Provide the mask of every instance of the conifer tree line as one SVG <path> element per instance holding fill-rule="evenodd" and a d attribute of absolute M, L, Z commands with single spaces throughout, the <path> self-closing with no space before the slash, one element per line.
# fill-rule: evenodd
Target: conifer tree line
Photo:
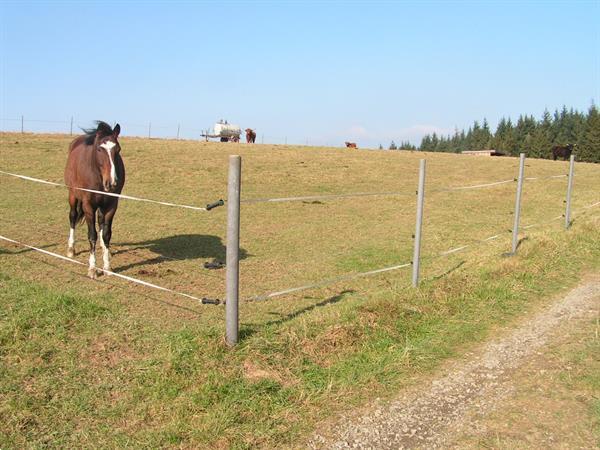
<path fill-rule="evenodd" d="M 399 145 L 397 145 L 392 139 L 390 146 L 389 145 L 389 150 L 417 150 L 416 146 L 412 145 L 409 141 L 401 141 Z"/>
<path fill-rule="evenodd" d="M 464 150 L 476 150 L 493 149 L 511 156 L 516 156 L 520 153 L 525 153 L 527 157 L 540 158 L 552 158 L 551 150 L 554 145 L 576 144 L 574 152 L 578 161 L 600 162 L 600 114 L 597 106 L 592 105 L 586 114 L 563 106 L 562 110 L 556 110 L 552 115 L 547 109 L 538 121 L 532 116 L 520 115 L 515 125 L 510 119 L 502 118 L 493 134 L 485 118 L 481 124 L 477 121 L 466 131 L 457 129 L 453 135 L 439 136 L 435 133 L 424 137 L 419 148 L 420 151 L 451 152 L 459 153 Z"/>

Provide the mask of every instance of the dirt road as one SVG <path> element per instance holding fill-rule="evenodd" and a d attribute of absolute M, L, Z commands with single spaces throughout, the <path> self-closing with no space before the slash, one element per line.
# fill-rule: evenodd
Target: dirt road
<path fill-rule="evenodd" d="M 378 449 L 491 447 L 500 448 L 595 448 L 598 443 L 589 423 L 584 417 L 587 402 L 574 393 L 557 386 L 557 370 L 568 373 L 571 367 L 557 367 L 557 360 L 563 347 L 570 348 L 587 337 L 598 347 L 598 319 L 600 312 L 600 276 L 594 276 L 551 305 L 524 320 L 517 328 L 503 334 L 463 360 L 448 364 L 444 371 L 425 385 L 415 386 L 391 402 L 374 404 L 360 414 L 354 413 L 314 435 L 309 444 L 311 448 L 374 448 Z M 553 431 L 560 432 L 560 436 L 555 436 Z"/>

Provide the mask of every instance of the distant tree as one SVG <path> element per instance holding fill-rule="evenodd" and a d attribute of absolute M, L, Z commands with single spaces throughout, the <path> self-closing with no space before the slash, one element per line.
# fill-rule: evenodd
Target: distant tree
<path fill-rule="evenodd" d="M 545 109 L 542 119 L 536 126 L 531 139 L 531 147 L 529 155 L 527 156 L 539 158 L 547 158 L 551 157 L 552 137 L 552 119 L 550 113 Z"/>
<path fill-rule="evenodd" d="M 383 147 L 380 143 L 379 148 L 379 150 L 383 150 Z"/>
<path fill-rule="evenodd" d="M 435 132 L 432 134 L 431 141 L 431 151 L 436 151 L 439 143 L 439 139 L 436 133 Z"/>
<path fill-rule="evenodd" d="M 575 151 L 578 160 L 582 161 L 600 163 L 600 113 L 598 109 L 595 105 L 592 105 L 588 112 L 583 133 L 581 138 Z"/>
<path fill-rule="evenodd" d="M 474 122 L 469 139 L 469 145 L 471 150 L 476 150 L 489 149 L 492 143 L 492 135 L 490 131 L 487 119 L 484 118 L 482 127 L 477 121 Z"/>
<path fill-rule="evenodd" d="M 408 141 L 404 142 L 403 140 L 399 145 L 398 149 L 399 148 L 401 150 L 416 150 L 416 147 L 413 145 Z"/>
<path fill-rule="evenodd" d="M 397 150 L 397 147 L 394 141 L 392 139 L 390 146 L 389 145 L 389 150 Z"/>
<path fill-rule="evenodd" d="M 483 149 L 491 149 L 492 147 L 493 138 L 493 134 L 491 133 L 489 125 L 486 118 L 484 118 L 483 123 L 481 139 L 483 143 Z"/>
<path fill-rule="evenodd" d="M 473 130 L 470 126 L 467 131 L 465 136 L 464 143 L 465 150 L 473 150 L 475 149 L 473 143 L 474 139 L 473 138 Z"/>
<path fill-rule="evenodd" d="M 533 143 L 533 135 L 535 131 L 537 123 L 533 116 L 520 115 L 515 128 L 515 133 L 516 147 L 517 154 L 522 153 L 529 155 L 532 153 Z"/>
<path fill-rule="evenodd" d="M 516 138 L 516 132 L 514 127 L 510 118 L 506 119 L 502 118 L 499 123 L 495 134 L 492 140 L 492 147 L 497 150 L 509 155 L 518 155 L 519 151 Z"/>

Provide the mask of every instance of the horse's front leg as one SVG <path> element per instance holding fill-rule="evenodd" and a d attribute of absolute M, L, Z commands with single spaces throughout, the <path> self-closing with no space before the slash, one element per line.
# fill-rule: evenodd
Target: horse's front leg
<path fill-rule="evenodd" d="M 110 243 L 112 232 L 112 222 L 114 215 L 114 211 L 109 211 L 105 214 L 99 209 L 99 219 L 100 241 L 101 246 L 103 250 L 103 269 L 106 271 L 111 271 L 111 264 Z M 110 273 L 106 272 L 104 273 L 107 275 Z"/>
<path fill-rule="evenodd" d="M 77 205 L 77 201 L 74 195 L 70 192 L 69 198 L 70 210 L 69 217 L 70 229 L 68 241 L 67 255 L 69 258 L 73 258 L 75 254 L 74 248 L 75 240 L 75 228 L 77 224 L 78 216 Z"/>
<path fill-rule="evenodd" d="M 97 238 L 96 225 L 96 210 L 90 206 L 86 208 L 84 205 L 85 218 L 88 228 L 88 238 L 90 245 L 90 253 L 89 260 L 88 277 L 95 279 L 97 278 L 96 265 L 96 260 L 95 251 Z"/>

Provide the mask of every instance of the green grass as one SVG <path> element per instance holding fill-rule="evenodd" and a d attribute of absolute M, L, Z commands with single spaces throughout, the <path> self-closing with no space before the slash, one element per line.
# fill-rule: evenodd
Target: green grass
<path fill-rule="evenodd" d="M 223 307 L 205 307 L 111 279 L 87 280 L 82 269 L 3 243 L 0 249 L 0 439 L 4 447 L 152 447 L 169 446 L 232 448 L 300 446 L 315 424 L 376 397 L 386 397 L 439 366 L 444 359 L 460 354 L 501 327 L 577 283 L 583 273 L 600 269 L 599 214 L 593 209 L 575 216 L 574 228 L 565 233 L 557 222 L 544 229 L 530 229 L 515 258 L 500 257 L 509 247 L 509 236 L 446 258 L 424 260 L 422 287 L 411 289 L 408 270 L 344 283 L 279 300 L 241 304 L 241 344 L 232 351 L 224 345 Z M 200 204 L 223 197 L 227 151 L 233 148 L 244 156 L 244 198 L 377 190 L 414 190 L 419 154 L 216 144 L 132 139 L 123 139 L 124 158 L 129 172 L 126 193 L 177 202 Z M 405 197 L 306 204 L 248 205 L 242 209 L 242 246 L 247 253 L 241 263 L 243 295 L 253 295 L 355 271 L 410 261 L 414 195 Z M 187 292 L 222 296 L 223 273 L 201 270 L 202 261 L 223 255 L 224 208 L 203 214 L 122 202 L 118 209 L 114 233 L 114 270 Z M 424 256 L 510 228 L 514 186 L 490 191 L 428 195 L 424 236 Z M 59 252 L 65 251 L 67 224 L 66 191 L 1 178 L 0 233 Z M 59 181 L 68 139 L 60 136 L 0 135 L 2 169 Z M 504 179 L 515 171 L 516 161 L 428 154 L 430 189 Z M 563 192 L 531 184 L 525 195 L 523 220 L 526 225 L 561 213 Z M 598 166 L 581 164 L 577 169 L 574 210 L 597 200 Z M 528 176 L 555 174 L 567 166 L 549 161 L 528 161 Z"/>
<path fill-rule="evenodd" d="M 577 345 L 572 345 L 563 350 L 562 356 L 565 361 L 564 367 L 569 368 L 561 373 L 559 378 L 561 383 L 572 392 L 582 392 L 586 394 L 585 400 L 589 409 L 593 430 L 596 440 L 596 445 L 600 447 L 600 398 L 598 395 L 600 391 L 600 323 L 598 318 L 597 318 L 585 328 L 587 332 Z"/>

